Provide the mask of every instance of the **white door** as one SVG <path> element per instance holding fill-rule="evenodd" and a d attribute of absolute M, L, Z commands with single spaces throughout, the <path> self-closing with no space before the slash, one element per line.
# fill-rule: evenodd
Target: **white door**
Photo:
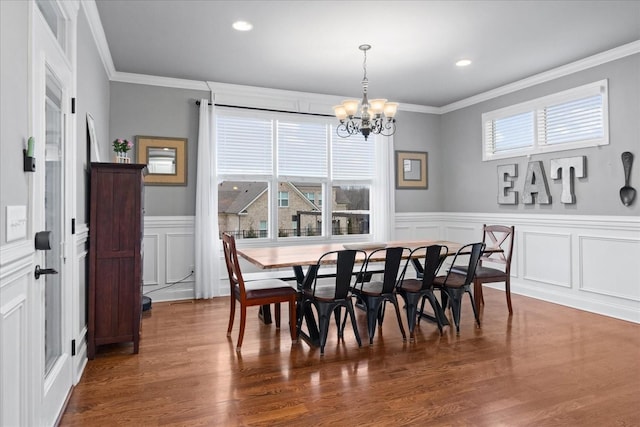
<path fill-rule="evenodd" d="M 33 345 L 36 357 L 33 372 L 35 379 L 36 418 L 39 425 L 54 425 L 72 387 L 71 322 L 73 312 L 72 301 L 71 239 L 70 218 L 72 214 L 67 198 L 71 197 L 71 173 L 66 161 L 69 156 L 74 134 L 71 107 L 73 77 L 69 38 L 71 24 L 67 12 L 55 2 L 37 0 L 33 9 L 34 41 L 32 54 L 33 74 L 33 134 L 35 138 L 36 171 L 34 176 L 32 213 L 34 234 L 41 232 L 48 237 L 48 249 L 36 248 L 34 263 L 46 272 L 54 273 L 37 276 L 37 266 L 34 276 L 34 287 L 38 296 L 34 303 L 33 318 Z"/>

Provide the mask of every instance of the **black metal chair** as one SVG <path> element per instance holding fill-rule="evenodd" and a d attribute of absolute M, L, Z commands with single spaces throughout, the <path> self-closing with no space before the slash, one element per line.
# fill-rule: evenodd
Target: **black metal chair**
<path fill-rule="evenodd" d="M 361 275 L 366 257 L 366 252 L 359 250 L 341 250 L 324 253 L 318 260 L 315 266 L 311 266 L 317 272 L 322 264 L 336 264 L 335 282 L 330 285 L 318 285 L 318 274 L 316 274 L 312 284 L 308 287 L 302 289 L 300 308 L 301 313 L 305 312 L 310 304 L 314 305 L 318 314 L 319 344 L 323 356 L 328 333 L 331 313 L 334 313 L 336 323 L 338 331 L 338 338 L 343 339 L 343 327 L 340 323 L 341 315 L 341 308 L 344 307 L 350 317 L 354 332 L 358 345 L 362 345 L 356 322 L 353 304 L 350 293 L 354 267 L 357 254 L 361 256 L 363 263 L 358 274 Z M 301 329 L 303 316 L 298 316 L 297 329 Z"/>
<path fill-rule="evenodd" d="M 455 255 L 451 265 L 454 266 L 459 256 L 469 256 L 466 274 L 461 274 L 455 273 L 454 267 L 450 268 L 445 276 L 438 276 L 433 280 L 434 288 L 441 289 L 442 308 L 450 306 L 453 313 L 454 322 L 456 326 L 456 331 L 459 335 L 460 314 L 463 294 L 467 293 L 471 301 L 473 311 L 478 327 L 480 327 L 480 321 L 473 296 L 471 291 L 471 287 L 479 260 L 486 246 L 484 242 L 479 242 L 466 245 L 460 248 Z"/>
<path fill-rule="evenodd" d="M 370 253 L 365 264 L 363 274 L 359 276 L 354 287 L 352 289 L 352 293 L 363 305 L 366 310 L 370 345 L 372 346 L 377 324 L 381 325 L 384 318 L 385 303 L 388 301 L 394 306 L 399 326 L 404 340 L 406 340 L 406 334 L 403 326 L 396 294 L 396 286 L 397 282 L 403 255 L 410 250 L 406 248 L 400 247 L 385 248 L 377 249 Z M 378 273 L 375 259 L 380 259 L 384 252 L 384 264 L 382 274 L 382 281 L 369 280 L 372 274 Z"/>
<path fill-rule="evenodd" d="M 435 277 L 448 250 L 447 246 L 439 245 L 433 245 L 416 248 L 410 253 L 410 257 L 404 267 L 401 278 L 398 284 L 396 292 L 404 299 L 407 313 L 407 318 L 410 334 L 410 341 L 415 341 L 414 330 L 419 313 L 417 309 L 419 303 L 422 299 L 422 308 L 419 315 L 422 315 L 424 307 L 424 301 L 428 300 L 432 306 L 434 314 L 433 319 L 437 324 L 441 335 L 442 334 L 443 326 L 448 323 L 444 316 L 442 308 L 435 297 L 433 283 Z M 417 259 L 422 273 L 420 278 L 412 279 L 405 278 L 406 270 L 409 264 L 415 265 Z M 421 258 L 424 258 L 424 263 L 419 263 Z"/>

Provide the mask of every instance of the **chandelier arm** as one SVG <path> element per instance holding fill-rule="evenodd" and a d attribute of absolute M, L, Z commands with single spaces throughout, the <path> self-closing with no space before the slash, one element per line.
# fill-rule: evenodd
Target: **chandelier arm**
<path fill-rule="evenodd" d="M 380 133 L 381 135 L 386 136 L 390 136 L 394 134 L 396 130 L 396 126 L 395 119 L 392 119 L 384 124 L 383 128 Z"/>
<path fill-rule="evenodd" d="M 346 126 L 343 124 L 339 124 L 341 125 L 336 126 L 336 135 L 340 137 L 341 138 L 347 138 L 351 136 L 347 131 L 346 133 Z"/>
<path fill-rule="evenodd" d="M 371 132 L 375 134 L 380 134 L 383 129 L 383 125 L 382 121 L 383 120 L 378 118 L 371 121 Z"/>

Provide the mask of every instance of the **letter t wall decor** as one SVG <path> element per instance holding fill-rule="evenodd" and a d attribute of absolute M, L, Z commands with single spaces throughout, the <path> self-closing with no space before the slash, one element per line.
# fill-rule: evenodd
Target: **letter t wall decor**
<path fill-rule="evenodd" d="M 571 172 L 573 169 L 575 178 L 582 178 L 586 177 L 586 156 L 575 157 L 558 159 L 552 159 L 550 162 L 550 174 L 552 179 L 556 180 L 561 178 L 562 184 L 561 202 L 567 204 L 573 204 L 576 200 L 574 192 L 574 181 Z"/>

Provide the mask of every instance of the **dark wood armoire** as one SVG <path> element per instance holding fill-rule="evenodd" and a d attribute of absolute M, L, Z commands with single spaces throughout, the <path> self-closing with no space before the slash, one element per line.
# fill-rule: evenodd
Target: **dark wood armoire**
<path fill-rule="evenodd" d="M 142 271 L 143 203 L 143 171 L 146 165 L 135 164 L 91 163 L 90 190 L 89 254 L 88 330 L 87 353 L 89 359 L 94 359 L 97 345 L 125 342 L 133 342 L 133 353 L 138 353 L 139 345 L 141 315 Z"/>

